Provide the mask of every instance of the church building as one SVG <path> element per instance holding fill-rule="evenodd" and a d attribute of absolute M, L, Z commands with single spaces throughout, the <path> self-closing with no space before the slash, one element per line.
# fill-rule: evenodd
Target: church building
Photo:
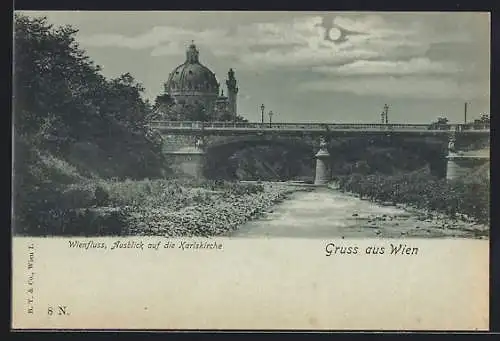
<path fill-rule="evenodd" d="M 215 75 L 210 69 L 202 64 L 199 59 L 199 52 L 193 41 L 187 49 L 185 62 L 172 70 L 167 81 L 164 85 L 165 89 L 165 93 L 169 94 L 177 104 L 184 105 L 184 104 L 203 105 L 206 113 L 213 121 L 219 120 L 222 115 L 230 113 L 231 117 L 236 118 L 237 112 L 237 98 L 238 90 L 237 83 L 233 69 L 229 69 L 226 82 L 227 91 L 225 96 Z"/>

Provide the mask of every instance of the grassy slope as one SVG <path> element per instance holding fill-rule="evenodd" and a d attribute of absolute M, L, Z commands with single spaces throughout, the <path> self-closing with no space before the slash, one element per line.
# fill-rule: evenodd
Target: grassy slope
<path fill-rule="evenodd" d="M 35 190 L 20 197 L 25 214 L 25 219 L 16 221 L 19 225 L 16 231 L 20 233 L 46 235 L 121 235 L 132 234 L 136 235 L 195 236 L 205 236 L 225 234 L 247 220 L 257 215 L 271 205 L 283 199 L 290 189 L 285 187 L 271 187 L 251 184 L 241 184 L 222 181 L 195 181 L 191 179 L 119 180 L 104 179 L 96 175 L 85 175 L 74 165 L 47 152 L 32 149 L 33 154 L 31 160 L 34 165 L 28 173 L 36 178 L 36 182 L 43 183 L 43 190 Z"/>

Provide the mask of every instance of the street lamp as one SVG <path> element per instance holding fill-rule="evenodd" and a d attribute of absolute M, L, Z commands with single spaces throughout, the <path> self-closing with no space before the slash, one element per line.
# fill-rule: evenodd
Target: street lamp
<path fill-rule="evenodd" d="M 389 107 L 386 103 L 384 106 L 384 110 L 385 124 L 388 124 L 388 111 Z"/>
<path fill-rule="evenodd" d="M 269 111 L 269 125 L 270 129 L 272 125 L 272 120 L 273 112 L 271 111 Z"/>
<path fill-rule="evenodd" d="M 265 107 L 263 103 L 260 108 L 261 110 L 261 122 L 263 126 L 264 123 L 264 113 Z"/>

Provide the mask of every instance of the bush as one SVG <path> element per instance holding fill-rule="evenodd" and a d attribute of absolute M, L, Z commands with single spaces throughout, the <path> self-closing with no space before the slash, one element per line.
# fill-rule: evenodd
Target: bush
<path fill-rule="evenodd" d="M 264 189 L 262 185 L 254 184 L 244 184 L 218 180 L 201 180 L 179 179 L 174 180 L 110 181 L 102 181 L 100 185 L 107 196 L 106 200 L 111 206 L 160 207 L 166 207 L 178 209 L 192 204 L 206 202 L 212 194 L 208 192 L 218 192 L 222 195 L 237 195 L 261 193 Z"/>
<path fill-rule="evenodd" d="M 489 224 L 490 206 L 489 196 L 490 192 L 489 179 L 485 177 L 479 177 L 474 180 L 469 180 L 460 179 L 448 182 L 442 179 L 437 179 L 421 171 L 404 174 L 398 174 L 390 176 L 372 175 L 362 178 L 358 173 L 347 176 L 339 176 L 337 180 L 340 190 L 356 193 L 375 201 L 409 204 L 418 208 L 441 212 L 453 217 L 460 213 L 468 216 L 481 223 Z"/>
<path fill-rule="evenodd" d="M 72 184 L 67 187 L 62 191 L 60 200 L 53 206 L 66 209 L 75 208 L 84 208 L 93 206 L 96 202 L 95 194 L 96 190 L 96 186 L 87 182 L 86 184 Z"/>
<path fill-rule="evenodd" d="M 38 226 L 29 232 L 30 235 L 51 235 L 74 236 L 99 236 L 122 235 L 127 226 L 126 215 L 122 212 L 118 210 L 106 211 L 107 210 L 85 209 L 81 210 L 73 209 L 52 209 L 45 212 L 41 212 Z"/>

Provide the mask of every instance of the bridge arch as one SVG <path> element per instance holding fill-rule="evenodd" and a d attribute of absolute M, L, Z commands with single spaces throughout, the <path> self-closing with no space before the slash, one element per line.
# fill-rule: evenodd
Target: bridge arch
<path fill-rule="evenodd" d="M 257 171 L 267 168 L 267 172 L 257 174 L 256 178 L 264 179 L 269 176 L 273 176 L 273 179 L 288 180 L 302 176 L 307 177 L 314 176 L 303 171 L 304 167 L 313 170 L 315 147 L 311 139 L 303 139 L 296 137 L 264 136 L 235 136 L 210 140 L 205 142 L 203 173 L 208 178 L 240 178 L 245 172 L 245 167 L 256 167 Z M 279 163 L 277 167 L 275 162 Z"/>
<path fill-rule="evenodd" d="M 336 124 L 301 124 L 287 123 L 265 126 L 255 123 L 232 123 L 170 122 L 159 122 L 150 126 L 159 130 L 164 140 L 164 153 L 173 159 L 177 160 L 182 169 L 186 168 L 188 174 L 199 174 L 200 165 L 206 161 L 212 164 L 213 168 L 221 167 L 235 152 L 250 147 L 256 147 L 265 145 L 292 150 L 303 153 L 303 159 L 314 160 L 315 152 L 319 150 L 319 138 L 326 135 L 332 140 L 352 139 L 357 140 L 386 140 L 407 151 L 407 154 L 424 154 L 432 169 L 437 170 L 443 176 L 447 171 L 447 157 L 449 153 L 449 147 L 460 152 L 472 150 L 489 145 L 489 129 L 466 129 L 460 126 L 448 126 L 444 129 L 437 129 L 424 125 Z M 343 154 L 351 157 L 351 147 L 346 148 L 341 145 L 337 148 L 332 143 L 328 143 L 328 150 L 332 156 L 329 160 L 331 166 L 341 158 Z M 328 159 L 322 153 L 323 162 L 327 163 Z M 203 143 L 199 144 L 200 136 Z"/>

